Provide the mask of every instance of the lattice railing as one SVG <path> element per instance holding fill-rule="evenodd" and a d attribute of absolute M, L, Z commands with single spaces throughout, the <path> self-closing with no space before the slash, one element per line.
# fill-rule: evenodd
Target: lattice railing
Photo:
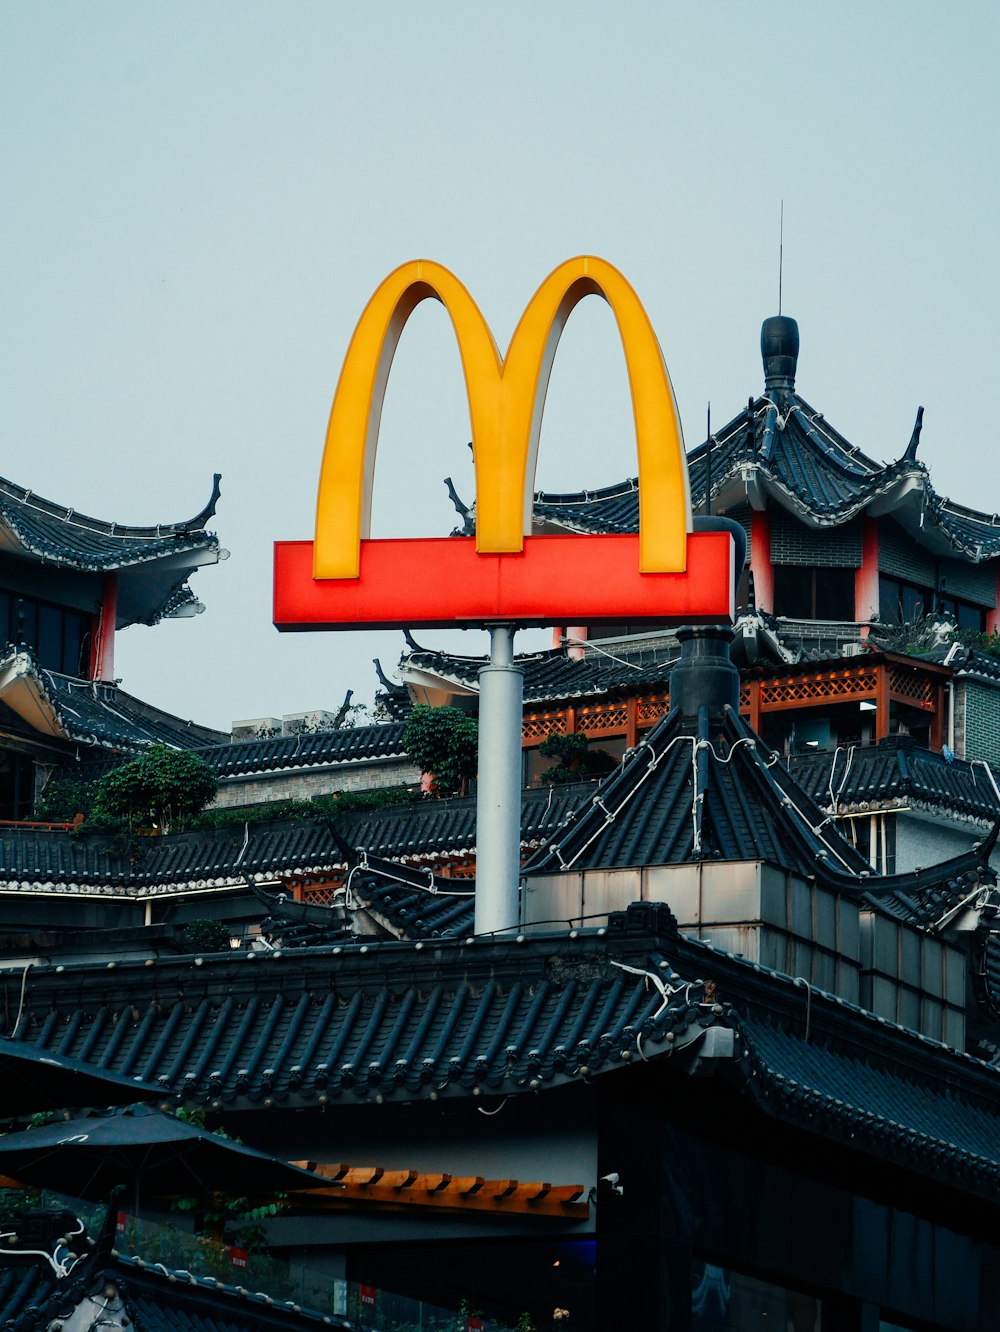
<path fill-rule="evenodd" d="M 531 713 L 524 716 L 522 724 L 522 737 L 525 742 L 538 741 L 544 740 L 547 736 L 553 733 L 565 732 L 567 728 L 567 719 L 566 712 L 562 710 L 556 710 L 539 713 Z"/>
<path fill-rule="evenodd" d="M 912 705 L 928 710 L 934 710 L 936 703 L 936 691 L 933 679 L 927 675 L 912 668 L 908 668 L 897 665 L 891 665 L 889 673 L 889 689 L 891 695 Z"/>
<path fill-rule="evenodd" d="M 300 889 L 299 898 L 301 902 L 328 906 L 333 905 L 336 894 L 344 885 L 342 881 L 330 881 L 319 884 L 304 886 Z"/>
<path fill-rule="evenodd" d="M 577 708 L 576 716 L 577 722 L 577 730 L 589 733 L 625 730 L 628 725 L 628 705 L 624 702 L 611 704 L 586 705 Z"/>
<path fill-rule="evenodd" d="M 642 696 L 637 699 L 636 716 L 637 725 L 641 728 L 648 726 L 660 720 L 669 710 L 669 693 L 665 692 L 658 695 Z"/>
<path fill-rule="evenodd" d="M 872 696 L 876 690 L 877 675 L 875 669 L 864 669 L 857 671 L 841 671 L 781 678 L 773 680 L 762 680 L 760 686 L 760 705 L 762 709 L 793 705 L 797 703 L 808 704 L 815 701 L 832 701 L 840 699 Z"/>

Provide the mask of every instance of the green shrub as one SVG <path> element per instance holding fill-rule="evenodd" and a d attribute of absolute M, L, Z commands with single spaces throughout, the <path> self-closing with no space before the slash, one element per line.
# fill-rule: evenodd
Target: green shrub
<path fill-rule="evenodd" d="M 93 813 L 123 820 L 130 826 L 152 824 L 164 832 L 203 809 L 217 792 L 217 779 L 214 771 L 206 761 L 195 753 L 170 749 L 165 744 L 152 745 L 140 758 L 112 770 L 97 781 Z"/>
<path fill-rule="evenodd" d="M 443 796 L 467 793 L 469 782 L 476 774 L 478 762 L 478 725 L 476 720 L 460 709 L 448 706 L 436 707 L 418 705 L 413 708 L 404 731 L 403 742 L 408 753 L 423 773 L 433 776 L 433 793 Z"/>

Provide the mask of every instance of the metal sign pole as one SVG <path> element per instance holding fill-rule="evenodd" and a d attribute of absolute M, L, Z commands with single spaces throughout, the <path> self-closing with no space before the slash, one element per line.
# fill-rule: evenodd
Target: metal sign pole
<path fill-rule="evenodd" d="M 479 671 L 479 714 L 475 931 L 477 935 L 515 930 L 519 924 L 519 909 L 523 672 L 513 661 L 513 626 L 508 624 L 489 625 L 491 645 L 490 662 Z"/>

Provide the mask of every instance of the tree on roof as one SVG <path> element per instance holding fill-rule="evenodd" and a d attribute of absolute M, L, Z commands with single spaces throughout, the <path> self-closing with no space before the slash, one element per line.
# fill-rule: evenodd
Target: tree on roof
<path fill-rule="evenodd" d="M 141 757 L 106 774 L 98 781 L 94 809 L 96 814 L 125 819 L 130 826 L 151 824 L 163 832 L 170 831 L 172 825 L 196 814 L 206 806 L 216 793 L 218 783 L 215 772 L 207 762 L 197 754 L 175 750 L 159 743 L 150 747 Z"/>
<path fill-rule="evenodd" d="M 435 707 L 416 705 L 413 710 L 403 733 L 403 743 L 409 755 L 418 765 L 422 773 L 432 775 L 434 795 L 445 796 L 467 793 L 469 781 L 476 775 L 478 762 L 478 725 L 476 720 L 460 709 L 448 706 Z"/>

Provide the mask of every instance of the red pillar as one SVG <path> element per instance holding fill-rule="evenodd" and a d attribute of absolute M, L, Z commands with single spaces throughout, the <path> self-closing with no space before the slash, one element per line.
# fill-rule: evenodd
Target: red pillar
<path fill-rule="evenodd" d="M 771 532 L 769 512 L 752 510 L 750 542 L 751 555 L 750 566 L 754 579 L 755 600 L 758 608 L 770 613 L 774 611 L 774 579 L 771 558 Z"/>
<path fill-rule="evenodd" d="M 92 641 L 90 674 L 92 679 L 114 680 L 114 644 L 117 609 L 118 577 L 117 572 L 105 573 L 102 579 L 100 609 L 95 619 Z"/>
<path fill-rule="evenodd" d="M 1000 559 L 995 561 L 996 571 L 996 606 L 987 613 L 986 630 L 991 634 L 1000 632 Z"/>
<path fill-rule="evenodd" d="M 855 594 L 855 621 L 870 621 L 879 612 L 879 549 L 878 524 L 876 519 L 865 516 L 863 520 L 862 543 L 862 566 L 856 571 Z"/>

